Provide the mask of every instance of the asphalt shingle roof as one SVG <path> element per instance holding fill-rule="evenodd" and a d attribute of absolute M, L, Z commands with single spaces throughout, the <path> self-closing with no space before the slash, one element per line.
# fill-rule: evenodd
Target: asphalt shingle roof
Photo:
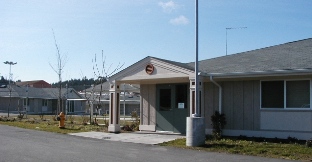
<path fill-rule="evenodd" d="M 12 89 L 11 93 L 11 97 L 24 97 L 28 96 L 29 98 L 33 98 L 52 99 L 56 99 L 58 98 L 59 90 L 58 88 L 40 88 L 28 87 L 28 93 L 27 95 L 26 89 L 27 88 L 23 86 L 11 85 Z M 8 85 L 6 88 L 0 88 L 0 97 L 8 97 L 10 92 L 9 87 Z M 63 88 L 61 92 L 62 96 L 63 96 L 67 93 L 67 89 Z M 68 88 L 68 92 L 74 91 L 74 89 L 70 88 Z M 80 100 L 81 99 L 83 98 L 77 94 Z"/>
<path fill-rule="evenodd" d="M 120 89 L 121 91 L 125 90 L 126 91 L 139 92 L 140 87 L 139 85 L 135 85 L 125 84 L 125 88 L 123 85 L 123 84 L 120 85 Z M 93 90 L 93 87 L 91 87 L 85 90 L 85 91 L 89 92 L 93 91 L 95 92 L 99 92 L 101 89 L 101 84 L 99 84 L 95 86 Z M 102 91 L 109 91 L 110 87 L 110 86 L 109 82 L 105 82 L 103 83 L 102 84 Z"/>
<path fill-rule="evenodd" d="M 312 38 L 287 43 L 255 50 L 240 53 L 226 56 L 220 57 L 204 60 L 199 62 L 199 71 L 206 73 L 224 73 L 247 72 L 265 71 L 282 70 L 307 69 L 312 69 Z M 186 64 L 194 68 L 195 64 L 194 62 Z"/>
<path fill-rule="evenodd" d="M 199 71 L 208 75 L 213 74 L 220 74 L 243 73 L 264 72 L 268 72 L 282 70 L 296 70 L 303 69 L 312 70 L 312 38 L 307 38 L 309 39 L 305 39 L 264 48 L 254 50 L 235 54 L 219 57 L 203 60 L 199 61 Z M 185 63 L 178 62 L 159 58 L 155 57 L 148 56 L 140 61 L 151 58 L 155 59 L 177 66 L 193 71 L 195 71 L 195 62 Z M 130 67 L 140 62 L 139 61 L 130 66 Z M 117 73 L 122 73 L 125 69 Z"/>
<path fill-rule="evenodd" d="M 266 71 L 283 70 L 308 69 L 312 69 L 312 38 L 296 41 L 274 46 L 259 49 L 240 53 L 199 61 L 199 71 L 207 74 L 212 73 L 237 73 Z M 182 63 L 153 57 L 151 57 L 165 62 L 191 70 L 195 71 L 195 62 L 186 63 Z"/>

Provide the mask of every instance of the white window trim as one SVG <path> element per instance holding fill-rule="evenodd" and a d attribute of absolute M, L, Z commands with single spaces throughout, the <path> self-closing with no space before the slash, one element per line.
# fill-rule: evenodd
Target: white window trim
<path fill-rule="evenodd" d="M 312 110 L 311 104 L 312 98 L 312 83 L 310 78 L 301 78 L 299 79 L 282 79 L 266 80 L 260 80 L 260 106 L 259 104 L 260 110 Z M 286 108 L 286 92 L 287 94 L 286 89 L 286 82 L 289 81 L 301 81 L 304 80 L 308 80 L 310 84 L 310 108 Z M 265 81 L 283 81 L 284 83 L 284 107 L 282 108 L 262 108 L 262 82 Z"/>

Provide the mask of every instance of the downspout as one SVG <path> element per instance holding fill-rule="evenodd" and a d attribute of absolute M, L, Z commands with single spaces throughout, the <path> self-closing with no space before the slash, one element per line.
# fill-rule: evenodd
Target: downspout
<path fill-rule="evenodd" d="M 217 87 L 218 85 L 219 91 L 219 112 L 221 115 L 222 111 L 222 88 L 218 83 L 213 80 L 213 76 L 211 75 L 210 75 L 210 81 L 216 85 Z"/>

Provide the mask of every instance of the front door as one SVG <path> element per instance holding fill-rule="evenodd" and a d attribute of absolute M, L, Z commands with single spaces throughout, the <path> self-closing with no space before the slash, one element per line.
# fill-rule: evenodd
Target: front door
<path fill-rule="evenodd" d="M 186 118 L 188 115 L 188 109 L 189 89 L 188 84 L 165 84 L 163 85 L 157 85 L 157 104 L 156 125 L 156 129 L 159 131 L 172 131 L 172 132 L 185 134 L 186 130 Z"/>

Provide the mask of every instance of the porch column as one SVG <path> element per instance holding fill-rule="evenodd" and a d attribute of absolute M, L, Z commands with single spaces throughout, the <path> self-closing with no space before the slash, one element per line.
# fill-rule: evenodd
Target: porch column
<path fill-rule="evenodd" d="M 199 146 L 204 144 L 205 142 L 205 121 L 203 115 L 202 115 L 204 110 L 203 109 L 203 85 L 202 78 L 198 76 L 198 84 L 197 88 L 198 92 L 198 98 L 196 99 L 196 90 L 195 92 L 196 87 L 196 83 L 195 78 L 190 78 L 190 117 L 187 117 L 186 134 L 186 145 L 189 146 Z M 197 112 L 195 111 L 196 107 L 198 107 Z M 195 101 L 198 100 L 198 106 Z"/>
<path fill-rule="evenodd" d="M 195 92 L 196 94 L 195 90 L 196 86 L 195 88 L 195 79 L 190 79 L 190 115 L 191 117 L 194 113 L 195 114 L 196 105 Z M 202 102 L 204 97 L 203 92 L 203 86 L 202 79 L 203 78 L 199 77 L 198 94 L 198 101 L 199 99 L 198 111 L 197 113 L 199 117 L 203 116 L 204 108 L 203 110 L 204 103 Z"/>
<path fill-rule="evenodd" d="M 115 83 L 110 83 L 110 91 L 109 89 L 110 94 L 109 111 L 109 122 L 108 131 L 113 133 L 117 133 L 120 132 L 120 92 L 119 85 Z"/>

